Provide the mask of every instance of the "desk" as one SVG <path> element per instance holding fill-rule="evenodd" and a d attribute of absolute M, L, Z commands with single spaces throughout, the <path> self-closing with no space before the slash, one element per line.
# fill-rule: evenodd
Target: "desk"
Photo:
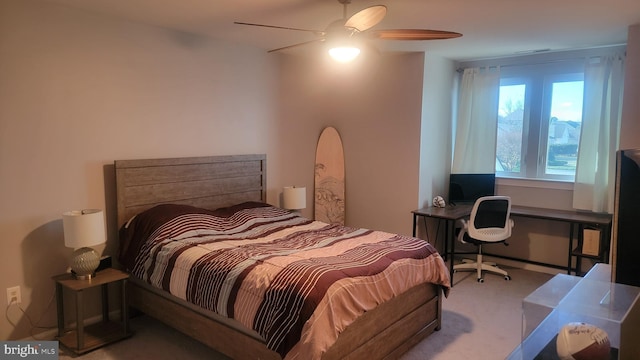
<path fill-rule="evenodd" d="M 511 210 L 511 217 L 524 217 L 563 222 L 569 225 L 567 274 L 571 274 L 572 268 L 571 264 L 572 256 L 577 256 L 576 273 L 580 274 L 580 265 L 582 257 L 596 258 L 602 260 L 608 253 L 608 241 L 610 237 L 612 218 L 610 214 L 542 208 L 512 205 Z M 445 222 L 444 260 L 451 257 L 450 266 L 451 280 L 453 285 L 453 257 L 455 253 L 455 244 L 454 227 L 456 221 L 470 216 L 473 205 L 469 204 L 461 204 L 453 206 L 449 205 L 443 208 L 428 207 L 412 211 L 413 215 L 413 236 L 416 237 L 418 217 L 432 218 Z M 582 236 L 582 229 L 586 226 L 593 226 L 602 229 L 605 240 L 602 245 L 603 249 L 600 256 L 588 256 L 581 253 L 579 245 L 574 251 L 573 247 L 574 229 L 578 226 L 578 242 L 581 246 Z M 558 268 L 558 265 L 533 261 L 526 259 L 513 258 L 499 255 L 486 254 L 486 255 L 551 267 Z M 451 251 L 449 251 L 449 243 L 451 243 Z"/>

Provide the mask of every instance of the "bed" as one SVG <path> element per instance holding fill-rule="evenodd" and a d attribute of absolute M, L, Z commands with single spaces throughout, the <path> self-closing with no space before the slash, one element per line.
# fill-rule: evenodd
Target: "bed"
<path fill-rule="evenodd" d="M 320 223 L 266 203 L 266 155 L 246 155 L 115 161 L 118 224 L 120 228 L 120 263 L 133 277 L 128 283 L 127 296 L 130 306 L 170 326 L 234 359 L 370 359 L 397 358 L 441 326 L 442 297 L 449 291 L 449 277 L 446 266 L 435 250 L 424 242 L 400 235 Z M 314 277 L 316 270 L 355 257 L 364 262 L 378 264 L 378 270 L 355 266 L 347 271 L 327 271 Z M 224 264 L 233 258 L 234 265 L 221 278 L 218 270 L 208 271 L 211 265 L 198 263 L 203 258 L 222 258 L 221 247 L 234 252 L 232 257 L 225 251 Z M 285 273 L 289 275 L 293 268 L 302 268 L 306 275 L 296 275 L 296 288 L 307 289 L 304 295 L 290 296 L 290 286 L 273 287 Z M 284 290 L 295 308 L 265 309 L 267 303 L 283 304 Z M 361 255 L 374 248 L 392 249 L 372 260 Z M 291 246 L 304 249 L 292 260 L 283 256 Z M 272 243 L 278 243 L 278 253 L 256 253 Z M 182 261 L 194 258 L 199 268 L 183 268 Z M 430 271 L 409 271 L 403 266 L 423 266 L 427 263 Z M 259 299 L 238 307 L 232 300 L 238 298 Z M 223 289 L 224 296 L 207 294 L 210 288 Z M 319 236 L 325 240 L 308 245 L 305 240 Z M 370 295 L 365 298 L 349 297 L 359 291 Z M 278 275 L 265 275 L 268 268 L 276 268 Z M 396 276 L 405 280 L 387 285 Z M 238 253 L 249 254 L 246 258 L 236 259 Z M 355 291 L 362 283 L 370 287 Z M 324 285 L 319 278 L 332 278 Z M 220 283 L 235 284 L 224 288 Z M 324 251 L 336 253 L 331 258 Z"/>

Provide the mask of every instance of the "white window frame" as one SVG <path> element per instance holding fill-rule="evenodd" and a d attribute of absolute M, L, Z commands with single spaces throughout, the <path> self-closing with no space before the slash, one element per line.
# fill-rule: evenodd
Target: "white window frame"
<path fill-rule="evenodd" d="M 578 73 L 584 73 L 585 55 L 580 51 L 578 56 L 571 52 L 561 54 L 547 54 L 543 56 L 527 56 L 515 58 L 495 59 L 459 63 L 465 67 L 500 67 L 501 85 L 524 83 L 526 87 L 523 124 L 522 154 L 520 173 L 506 172 L 496 172 L 496 176 L 502 178 L 573 182 L 576 176 L 569 176 L 545 174 L 546 156 L 546 145 L 548 134 L 541 131 L 548 128 L 543 116 L 546 111 L 547 119 L 551 109 L 543 109 L 544 96 L 548 96 L 547 103 L 550 108 L 550 91 L 544 92 L 545 77 L 558 77 Z M 540 104 L 535 107 L 531 104 Z"/>
<path fill-rule="evenodd" d="M 522 135 L 521 152 L 520 150 L 521 158 L 520 171 L 518 172 L 496 171 L 496 176 L 511 178 L 526 178 L 527 171 L 526 166 L 527 163 L 526 158 L 527 150 L 529 147 L 530 111 L 530 101 L 531 91 L 529 90 L 531 84 L 529 79 L 522 77 L 505 77 L 501 75 L 500 86 L 504 86 L 524 84 L 525 86 L 525 97 L 523 113 L 523 126 Z"/>
<path fill-rule="evenodd" d="M 557 82 L 570 81 L 584 81 L 584 66 L 576 66 L 576 72 L 570 73 L 563 72 L 563 73 L 545 75 L 542 81 L 542 101 L 540 121 L 540 141 L 538 147 L 539 158 L 537 166 L 537 172 L 535 178 L 553 180 L 561 180 L 574 182 L 575 178 L 575 171 L 573 175 L 546 174 L 547 160 L 547 151 L 549 132 L 549 120 L 551 116 L 552 90 L 552 84 Z"/>

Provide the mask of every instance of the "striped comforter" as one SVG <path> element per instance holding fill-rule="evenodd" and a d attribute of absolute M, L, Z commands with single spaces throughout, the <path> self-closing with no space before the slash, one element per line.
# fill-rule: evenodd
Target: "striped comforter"
<path fill-rule="evenodd" d="M 431 245 L 419 239 L 377 231 L 359 229 L 313 221 L 279 208 L 260 203 L 245 203 L 236 206 L 212 211 L 180 205 L 161 205 L 139 214 L 121 229 L 120 260 L 135 277 L 210 311 L 236 320 L 259 333 L 265 340 L 268 347 L 286 357 L 290 353 L 304 353 L 306 358 L 318 358 L 335 340 L 340 332 L 364 312 L 418 284 L 428 282 L 442 285 L 446 295 L 449 288 L 449 275 L 442 259 Z"/>

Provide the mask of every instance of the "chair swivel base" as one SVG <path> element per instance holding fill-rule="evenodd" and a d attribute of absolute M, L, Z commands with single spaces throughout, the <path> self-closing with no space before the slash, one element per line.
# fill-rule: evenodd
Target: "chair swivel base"
<path fill-rule="evenodd" d="M 478 262 L 467 259 L 463 259 L 463 263 L 454 266 L 454 271 L 477 271 L 477 282 L 483 283 L 482 271 L 486 271 L 498 274 L 503 275 L 505 280 L 511 280 L 511 278 L 505 270 L 501 269 L 493 263 L 485 262 L 478 264 Z"/>

